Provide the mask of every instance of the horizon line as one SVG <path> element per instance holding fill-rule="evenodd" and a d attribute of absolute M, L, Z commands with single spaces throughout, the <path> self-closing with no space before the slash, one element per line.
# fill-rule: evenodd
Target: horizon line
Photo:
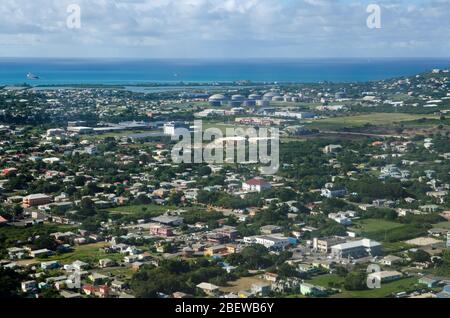
<path fill-rule="evenodd" d="M 389 59 L 394 60 L 405 59 L 446 59 L 450 60 L 450 56 L 444 57 L 437 56 L 411 57 L 391 57 L 387 56 L 383 57 L 312 57 L 103 57 L 99 56 L 87 57 L 78 57 L 72 56 L 68 57 L 60 56 L 28 56 L 30 57 L 24 56 L 15 57 L 9 56 L 0 56 L 0 59 L 72 59 L 85 60 L 94 59 L 117 60 L 190 60 L 295 60 L 334 60 L 357 59 L 361 60 L 382 59 Z"/>

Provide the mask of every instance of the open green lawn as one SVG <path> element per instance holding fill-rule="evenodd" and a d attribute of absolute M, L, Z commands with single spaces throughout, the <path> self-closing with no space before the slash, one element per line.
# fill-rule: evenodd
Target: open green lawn
<path fill-rule="evenodd" d="M 307 280 L 307 283 L 324 287 L 328 288 L 330 283 L 340 284 L 344 282 L 344 278 L 341 277 L 337 275 L 329 274 L 325 274 L 327 275 L 320 275 L 313 278 L 311 280 Z"/>
<path fill-rule="evenodd" d="M 110 274 L 116 277 L 122 278 L 129 279 L 132 277 L 135 272 L 131 267 L 113 267 L 115 268 L 111 268 L 101 269 L 97 271 L 98 273 L 107 275 Z"/>
<path fill-rule="evenodd" d="M 118 261 L 124 257 L 120 254 L 108 254 L 99 250 L 103 247 L 107 246 L 109 243 L 102 242 L 100 243 L 90 244 L 78 246 L 72 252 L 59 255 L 54 255 L 41 260 L 44 261 L 52 261 L 56 260 L 63 264 L 69 264 L 77 260 L 89 263 L 98 263 L 99 259 L 107 258 Z"/>
<path fill-rule="evenodd" d="M 30 227 L 5 226 L 0 227 L 0 237 L 4 237 L 4 240 L 0 240 L 0 248 L 6 248 L 16 246 L 16 241 L 27 241 L 28 238 L 40 235 L 48 235 L 51 233 L 58 232 L 75 231 L 76 227 L 68 225 L 61 225 L 45 223 L 45 224 L 38 225 Z"/>
<path fill-rule="evenodd" d="M 434 225 L 433 228 L 442 229 L 449 229 L 450 231 L 450 221 L 444 221 L 446 222 L 441 222 Z"/>
<path fill-rule="evenodd" d="M 414 277 L 409 277 L 411 278 L 406 278 L 391 282 L 382 284 L 380 289 L 372 289 L 360 291 L 344 291 L 335 297 L 354 298 L 382 298 L 391 296 L 393 294 L 401 292 L 412 289 L 414 289 L 415 286 L 420 287 L 418 283 L 418 279 Z"/>
<path fill-rule="evenodd" d="M 404 242 L 392 242 L 394 243 L 388 242 L 383 242 L 382 245 L 384 253 L 387 254 L 396 253 L 404 251 L 415 247 L 414 245 L 408 244 Z"/>
<path fill-rule="evenodd" d="M 386 243 L 386 242 L 393 243 L 404 241 L 423 235 L 426 235 L 426 229 L 409 224 L 403 224 L 395 222 L 382 219 L 365 219 L 356 221 L 351 229 L 361 236 L 369 238 L 378 241 Z"/>
<path fill-rule="evenodd" d="M 358 233 L 368 233 L 381 231 L 385 230 L 388 231 L 397 228 L 403 227 L 404 225 L 396 222 L 380 219 L 362 219 L 364 220 L 359 220 L 354 222 L 354 224 L 350 230 L 352 230 Z"/>
<path fill-rule="evenodd" d="M 330 296 L 336 298 L 379 298 L 388 297 L 395 293 L 401 292 L 406 290 L 413 289 L 417 283 L 417 278 L 414 277 L 410 277 L 388 283 L 383 283 L 380 289 L 370 289 L 359 291 L 350 291 L 343 289 L 340 293 Z M 338 284 L 344 282 L 344 278 L 334 275 L 328 274 L 330 275 L 324 275 L 318 276 L 306 282 L 316 285 L 328 288 L 329 286 L 329 282 L 333 282 Z"/>
<path fill-rule="evenodd" d="M 437 119 L 438 117 L 434 115 L 415 114 L 397 113 L 372 113 L 363 115 L 338 117 L 322 119 L 312 122 L 311 126 L 312 128 L 327 129 L 337 129 L 346 127 L 350 128 L 354 128 L 361 127 L 368 124 L 375 125 L 391 125 L 395 123 L 401 123 L 406 122 L 413 121 L 424 118 Z"/>
<path fill-rule="evenodd" d="M 153 214 L 156 216 L 162 215 L 163 214 L 169 210 L 173 210 L 177 209 L 177 207 L 171 206 L 164 206 L 158 205 L 151 204 L 147 205 L 134 205 L 117 207 L 105 210 L 113 214 L 118 214 L 131 215 L 139 213 Z"/>

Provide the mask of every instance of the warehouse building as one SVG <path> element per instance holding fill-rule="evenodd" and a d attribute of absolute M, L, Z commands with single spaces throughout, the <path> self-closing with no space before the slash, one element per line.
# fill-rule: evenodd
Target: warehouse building
<path fill-rule="evenodd" d="M 382 251 L 381 243 L 368 239 L 361 239 L 363 240 L 353 241 L 349 242 L 335 245 L 331 247 L 331 253 L 333 257 L 338 259 L 345 258 L 352 258 L 356 259 L 368 256 L 376 256 L 381 255 Z"/>

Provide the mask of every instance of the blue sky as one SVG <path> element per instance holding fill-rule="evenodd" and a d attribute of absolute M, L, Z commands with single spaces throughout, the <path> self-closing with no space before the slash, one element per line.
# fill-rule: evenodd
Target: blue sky
<path fill-rule="evenodd" d="M 184 58 L 316 57 L 450 57 L 450 0 L 294 0 L 32 0 L 0 0 L 0 57 L 101 57 Z M 66 27 L 67 5 L 76 3 L 81 7 L 81 29 L 70 29 Z M 381 6 L 381 29 L 369 29 L 365 23 L 369 15 L 366 11 L 367 5 L 372 3 Z"/>

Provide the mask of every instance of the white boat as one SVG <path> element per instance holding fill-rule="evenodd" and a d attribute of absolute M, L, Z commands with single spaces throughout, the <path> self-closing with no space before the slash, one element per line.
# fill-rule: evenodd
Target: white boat
<path fill-rule="evenodd" d="M 32 73 L 28 73 L 27 76 L 28 79 L 31 80 L 38 80 L 39 78 L 38 76 Z"/>

